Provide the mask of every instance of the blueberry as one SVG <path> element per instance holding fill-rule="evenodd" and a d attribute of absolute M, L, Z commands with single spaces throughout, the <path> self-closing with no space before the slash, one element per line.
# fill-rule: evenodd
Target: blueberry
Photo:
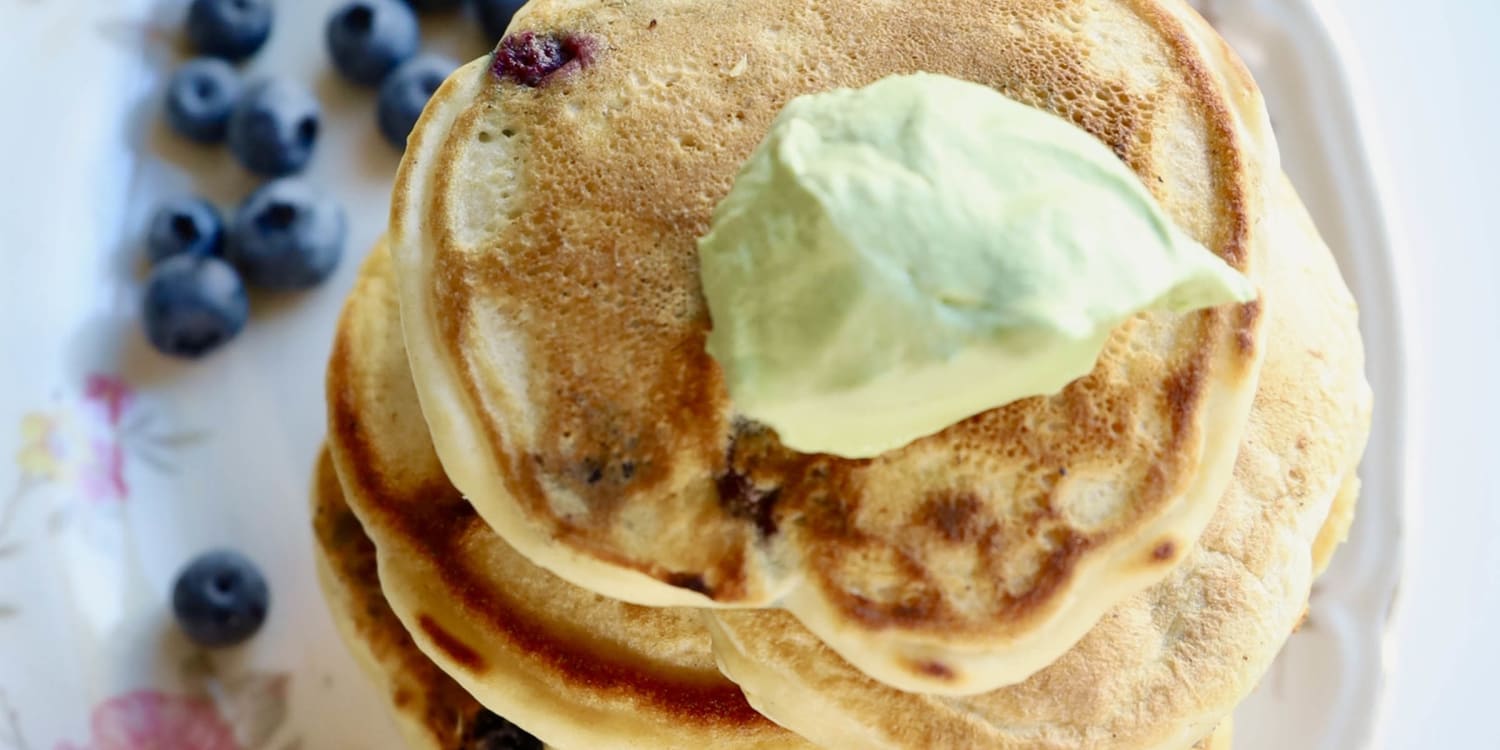
<path fill-rule="evenodd" d="M 333 13 L 326 28 L 326 40 L 334 65 L 345 77 L 358 84 L 377 85 L 393 70 L 417 53 L 421 41 L 417 19 L 411 8 L 398 0 L 352 0 Z"/>
<path fill-rule="evenodd" d="M 238 73 L 226 62 L 213 58 L 198 58 L 185 63 L 175 71 L 168 82 L 166 100 L 166 113 L 168 124 L 182 136 L 201 143 L 216 143 L 224 139 L 230 114 L 241 92 L 242 86 Z"/>
<path fill-rule="evenodd" d="M 423 13 L 441 11 L 451 10 L 455 8 L 460 4 L 461 0 L 406 0 L 408 4 L 418 11 Z"/>
<path fill-rule="evenodd" d="M 404 149 L 409 134 L 432 95 L 458 66 L 451 59 L 431 54 L 422 54 L 402 65 L 382 83 L 379 93 L 377 107 L 377 118 L 381 132 L 397 148 Z"/>
<path fill-rule="evenodd" d="M 337 203 L 299 179 L 287 178 L 269 183 L 252 194 L 240 208 L 235 216 L 228 244 L 228 256 L 251 286 L 278 291 L 305 289 L 318 285 L 330 275 L 341 259 L 345 242 L 346 222 L 343 210 Z"/>
<path fill-rule="evenodd" d="M 475 10 L 479 18 L 482 28 L 488 39 L 498 41 L 503 37 L 515 13 L 526 4 L 526 0 L 475 0 Z"/>
<path fill-rule="evenodd" d="M 189 9 L 186 27 L 188 38 L 194 48 L 203 54 L 235 61 L 249 57 L 261 48 L 270 35 L 273 21 L 273 10 L 271 0 L 194 0 Z"/>
<path fill-rule="evenodd" d="M 167 355 L 184 358 L 199 358 L 215 350 L 236 336 L 243 328 L 248 317 L 249 307 L 244 284 L 234 268 L 219 258 L 183 254 L 167 258 L 152 269 L 146 285 L 142 314 L 147 337 L 155 348 Z"/>
<path fill-rule="evenodd" d="M 302 84 L 285 78 L 261 79 L 249 84 L 230 116 L 228 127 L 228 144 L 231 151 L 244 167 L 255 173 L 271 177 L 280 177 L 301 171 L 311 159 L 320 131 L 321 108 L 315 96 Z"/>
<path fill-rule="evenodd" d="M 200 198 L 179 198 L 168 201 L 158 208 L 149 225 L 147 240 L 149 260 L 154 264 L 173 256 L 184 254 L 202 257 L 221 255 L 224 236 L 223 220 L 218 210 L 211 204 Z"/>
<path fill-rule="evenodd" d="M 465 735 L 463 747 L 472 750 L 542 750 L 543 744 L 539 739 L 506 719 L 482 708 L 475 716 Z"/>
<path fill-rule="evenodd" d="M 172 605 L 179 625 L 189 639 L 200 646 L 213 648 L 234 646 L 246 641 L 260 629 L 266 618 L 269 606 L 269 590 L 265 579 L 254 563 L 240 553 L 219 549 L 196 557 L 179 575 L 174 586 Z"/>
<path fill-rule="evenodd" d="M 541 86 L 555 73 L 570 65 L 585 66 L 590 63 L 597 44 L 592 37 L 574 34 L 561 35 L 523 31 L 504 36 L 492 54 L 491 73 L 499 78 L 511 80 L 524 86 L 533 87 Z"/>

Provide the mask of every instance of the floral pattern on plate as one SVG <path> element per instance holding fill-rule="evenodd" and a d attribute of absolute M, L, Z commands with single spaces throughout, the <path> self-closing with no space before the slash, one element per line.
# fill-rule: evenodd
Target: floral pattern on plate
<path fill-rule="evenodd" d="M 287 721 L 289 674 L 251 673 L 226 678 L 219 675 L 207 654 L 195 653 L 186 658 L 180 669 L 193 692 L 171 693 L 155 689 L 136 690 L 99 702 L 89 714 L 90 739 L 85 743 L 59 742 L 53 750 L 259 750 L 272 746 L 272 740 Z M 295 750 L 301 743 L 294 738 L 283 743 L 279 750 Z"/>
<path fill-rule="evenodd" d="M 135 409 L 135 390 L 120 376 L 95 373 L 87 377 L 79 395 L 49 409 L 25 414 L 20 421 L 20 447 L 15 456 L 17 475 L 12 491 L 0 499 L 0 565 L 20 552 L 26 542 L 13 527 L 23 503 L 48 493 L 55 505 L 49 511 L 48 529 L 54 536 L 62 531 L 73 513 L 126 502 L 131 494 L 125 471 L 127 454 L 153 470 L 167 472 L 173 471 L 172 453 L 202 438 L 202 433 L 161 428 L 153 412 Z M 0 618 L 20 615 L 22 603 L 6 600 L 0 591 Z M 49 487 L 57 492 L 42 493 Z"/>

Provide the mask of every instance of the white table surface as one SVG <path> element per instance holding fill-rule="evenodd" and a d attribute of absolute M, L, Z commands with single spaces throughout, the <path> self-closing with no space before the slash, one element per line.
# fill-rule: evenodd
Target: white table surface
<path fill-rule="evenodd" d="M 1500 170 L 1500 144 L 1494 129 L 1500 114 L 1500 46 L 1500 3 L 1493 0 L 1325 0 L 1343 35 L 1351 66 L 1359 80 L 1372 149 L 1384 168 L 1385 203 L 1393 215 L 1412 363 L 1411 425 L 1414 433 L 1406 575 L 1397 604 L 1397 620 L 1390 644 L 1393 667 L 1384 731 L 1385 748 L 1500 748 L 1500 728 L 1493 689 L 1500 666 L 1500 476 L 1490 469 L 1500 462 L 1494 433 L 1500 414 L 1500 391 L 1492 387 L 1500 357 L 1494 345 L 1500 341 L 1500 241 L 1494 227 L 1500 204 L 1495 176 Z"/>

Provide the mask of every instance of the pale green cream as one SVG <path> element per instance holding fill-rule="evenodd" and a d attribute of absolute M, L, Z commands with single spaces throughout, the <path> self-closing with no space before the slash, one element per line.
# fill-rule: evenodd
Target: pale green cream
<path fill-rule="evenodd" d="M 862 89 L 833 91 L 795 99 L 784 109 L 715 212 L 711 232 L 700 241 L 701 279 L 714 324 L 706 347 L 722 366 L 736 411 L 773 427 L 784 444 L 797 450 L 864 458 L 899 447 L 968 417 L 1022 398 L 1054 393 L 1091 370 L 1111 329 L 1142 309 L 1184 311 L 1255 298 L 1255 289 L 1245 277 L 1177 228 L 1134 174 L 1104 144 L 1061 118 L 1021 104 L 983 86 L 933 74 L 890 77 Z"/>

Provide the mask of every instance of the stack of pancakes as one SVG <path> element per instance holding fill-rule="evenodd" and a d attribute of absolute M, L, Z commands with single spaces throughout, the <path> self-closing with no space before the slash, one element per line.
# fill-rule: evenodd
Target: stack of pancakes
<path fill-rule="evenodd" d="M 314 510 L 326 593 L 348 641 L 385 689 L 413 747 L 494 747 L 498 713 L 554 747 L 1153 748 L 1228 747 L 1228 716 L 1255 685 L 1304 613 L 1311 584 L 1349 528 L 1370 408 L 1354 302 L 1281 168 L 1258 89 L 1224 44 L 1181 0 L 535 0 L 518 14 L 499 54 L 460 69 L 437 94 L 411 137 L 395 190 L 388 244 L 373 251 L 341 317 L 328 374 L 329 444 L 315 483 Z M 1184 315 L 1143 313 L 1116 330 L 1093 372 L 1055 395 L 1008 404 L 871 460 L 797 454 L 736 410 L 703 343 L 711 324 L 697 279 L 696 242 L 741 165 L 790 97 L 921 70 L 972 80 L 1068 118 L 1115 149 L 1184 229 L 1256 282 L 1257 301 Z"/>

